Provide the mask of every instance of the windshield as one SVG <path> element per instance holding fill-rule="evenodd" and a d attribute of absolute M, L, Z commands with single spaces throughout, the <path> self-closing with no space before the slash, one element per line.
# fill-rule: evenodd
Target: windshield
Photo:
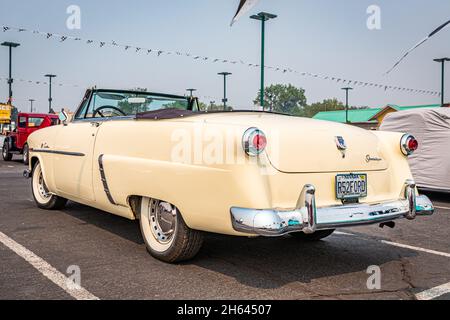
<path fill-rule="evenodd" d="M 153 111 L 168 109 L 190 110 L 192 107 L 193 111 L 198 111 L 196 102 L 191 108 L 191 103 L 190 99 L 182 97 L 167 97 L 146 93 L 133 92 L 128 93 L 116 92 L 110 91 L 112 92 L 94 92 L 90 101 L 86 101 L 85 105 L 79 111 L 76 118 L 95 118 L 118 117 L 122 117 L 135 116 L 136 114 Z"/>

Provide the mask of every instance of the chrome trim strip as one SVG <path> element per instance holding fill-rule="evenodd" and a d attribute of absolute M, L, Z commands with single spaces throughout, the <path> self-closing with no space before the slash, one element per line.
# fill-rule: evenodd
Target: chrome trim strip
<path fill-rule="evenodd" d="M 296 208 L 291 210 L 275 209 L 252 209 L 235 207 L 231 208 L 232 225 L 235 231 L 254 235 L 269 236 L 281 236 L 290 233 L 296 232 L 313 233 L 318 230 L 335 229 L 339 228 L 384 223 L 402 218 L 413 219 L 418 215 L 430 215 L 434 214 L 434 208 L 430 200 L 425 196 L 416 196 L 414 181 L 408 179 L 405 183 L 405 197 L 397 200 L 371 204 L 359 204 L 317 208 L 315 198 L 315 188 L 311 185 L 306 185 L 301 192 Z"/>
<path fill-rule="evenodd" d="M 60 155 L 73 156 L 80 157 L 84 157 L 85 155 L 84 153 L 74 152 L 68 152 L 52 150 L 44 149 L 30 149 L 30 152 L 41 153 L 56 154 Z"/>
<path fill-rule="evenodd" d="M 104 155 L 100 155 L 98 161 L 99 165 L 99 169 L 102 182 L 103 183 L 104 191 L 110 203 L 114 205 L 118 205 L 117 204 L 114 200 L 110 192 L 107 181 L 103 163 L 103 159 Z"/>

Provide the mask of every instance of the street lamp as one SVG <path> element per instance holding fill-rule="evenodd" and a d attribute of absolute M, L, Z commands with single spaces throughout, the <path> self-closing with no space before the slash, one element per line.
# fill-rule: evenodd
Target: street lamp
<path fill-rule="evenodd" d="M 0 45 L 4 46 L 9 47 L 9 76 L 8 80 L 9 88 L 9 104 L 12 104 L 12 96 L 13 98 L 12 87 L 13 82 L 12 73 L 12 48 L 15 48 L 21 45 L 18 43 L 8 42 L 4 42 Z"/>
<path fill-rule="evenodd" d="M 31 105 L 30 108 L 30 112 L 33 113 L 33 102 L 36 100 L 32 99 L 29 99 Z"/>
<path fill-rule="evenodd" d="M 348 125 L 349 121 L 349 91 L 354 89 L 350 87 L 345 87 L 347 88 L 343 88 L 341 89 L 346 91 L 346 122 Z"/>
<path fill-rule="evenodd" d="M 190 96 L 192 99 L 193 95 L 193 92 L 197 91 L 197 89 L 186 89 L 186 91 L 190 92 Z"/>
<path fill-rule="evenodd" d="M 228 72 L 222 72 L 217 74 L 223 76 L 224 80 L 224 99 L 221 101 L 223 101 L 224 111 L 226 111 L 227 103 L 228 102 L 227 97 L 227 85 L 226 87 L 227 81 L 227 76 L 232 75 L 232 73 Z"/>
<path fill-rule="evenodd" d="M 444 88 L 445 82 L 445 62 L 446 62 L 450 61 L 450 58 L 442 58 L 438 59 L 434 59 L 435 62 L 441 63 L 442 67 L 442 72 L 441 93 L 441 105 L 444 106 L 445 102 Z"/>
<path fill-rule="evenodd" d="M 44 76 L 49 78 L 49 110 L 49 114 L 52 113 L 52 78 L 54 78 L 57 76 L 52 74 L 48 74 Z"/>
<path fill-rule="evenodd" d="M 263 12 L 260 13 L 256 15 L 253 15 L 249 18 L 261 21 L 262 28 L 261 37 L 262 37 L 261 44 L 261 80 L 260 101 L 261 107 L 262 107 L 264 111 L 264 87 L 265 57 L 265 22 L 271 19 L 277 18 L 277 15 L 272 14 Z"/>

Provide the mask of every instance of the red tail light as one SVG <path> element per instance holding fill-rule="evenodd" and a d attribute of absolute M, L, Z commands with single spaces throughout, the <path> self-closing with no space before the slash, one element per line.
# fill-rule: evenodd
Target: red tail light
<path fill-rule="evenodd" d="M 262 153 L 265 149 L 267 145 L 267 139 L 264 133 L 260 130 L 256 128 L 250 128 L 244 133 L 243 140 L 243 147 L 245 152 L 250 156 L 257 156 Z"/>
<path fill-rule="evenodd" d="M 419 143 L 415 137 L 411 135 L 407 134 L 408 135 L 404 135 L 401 140 L 401 149 L 404 155 L 409 156 L 413 154 L 418 148 L 419 147 Z"/>

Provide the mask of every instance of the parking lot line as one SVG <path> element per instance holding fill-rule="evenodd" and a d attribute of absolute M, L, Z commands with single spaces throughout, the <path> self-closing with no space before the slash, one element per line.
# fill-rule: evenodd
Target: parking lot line
<path fill-rule="evenodd" d="M 408 249 L 431 254 L 442 256 L 449 258 L 450 258 L 450 254 L 448 253 L 431 250 L 419 247 L 411 246 L 393 242 L 388 241 L 384 240 L 381 240 L 381 243 L 397 247 Z"/>
<path fill-rule="evenodd" d="M 417 300 L 431 300 L 442 296 L 446 294 L 450 293 L 450 283 L 449 283 L 436 287 L 430 289 L 422 292 L 416 295 Z"/>
<path fill-rule="evenodd" d="M 445 210 L 450 210 L 450 207 L 435 206 L 434 205 L 435 208 Z"/>
<path fill-rule="evenodd" d="M 0 242 L 18 255 L 30 264 L 37 270 L 46 277 L 74 298 L 78 300 L 99 300 L 99 298 L 92 294 L 88 291 L 82 287 L 74 288 L 69 288 L 68 284 L 72 282 L 67 277 L 57 270 L 44 260 L 36 255 L 35 254 L 4 234 L 5 233 L 0 232 Z"/>
<path fill-rule="evenodd" d="M 450 258 L 450 253 L 448 253 L 432 250 L 427 249 L 419 247 L 412 246 L 398 243 L 384 240 L 380 240 L 381 243 L 392 246 L 408 249 L 431 254 L 442 256 L 449 258 Z M 358 237 L 358 235 L 350 233 L 338 231 L 334 233 L 337 235 L 342 235 Z M 377 241 L 379 240 L 374 240 Z"/>

